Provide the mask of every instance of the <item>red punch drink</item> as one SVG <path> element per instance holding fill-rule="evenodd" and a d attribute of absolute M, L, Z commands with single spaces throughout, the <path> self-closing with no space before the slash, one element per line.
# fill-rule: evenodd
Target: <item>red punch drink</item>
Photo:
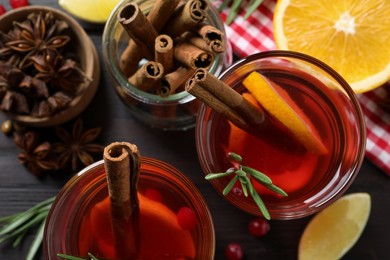
<path fill-rule="evenodd" d="M 167 164 L 150 158 L 142 157 L 138 185 L 138 193 L 140 213 L 137 227 L 137 254 L 140 259 L 213 259 L 215 250 L 215 238 L 212 220 L 206 204 L 196 187 L 181 173 Z M 68 182 L 61 191 L 53 205 L 48 217 L 45 229 L 44 242 L 44 252 L 46 259 L 58 259 L 56 255 L 60 253 L 84 258 L 89 253 L 100 259 L 120 260 L 131 259 L 131 256 L 118 255 L 115 249 L 106 177 L 103 160 L 86 168 Z"/>
<path fill-rule="evenodd" d="M 233 152 L 243 156 L 242 164 L 255 169 L 269 176 L 275 185 L 284 190 L 289 196 L 283 197 L 266 189 L 255 181 L 251 181 L 274 219 L 290 219 L 302 217 L 316 212 L 332 202 L 342 194 L 350 184 L 357 172 L 364 156 L 365 140 L 365 132 L 364 123 L 360 108 L 353 92 L 346 82 L 334 71 L 322 63 L 310 57 L 297 53 L 281 51 L 258 53 L 235 64 L 219 78 L 252 101 L 256 100 L 243 85 L 243 80 L 254 71 L 258 72 L 281 98 L 284 104 L 275 102 L 266 90 L 257 91 L 264 103 L 256 105 L 264 107 L 267 124 L 262 125 L 261 134 L 252 135 L 238 128 L 223 117 L 205 106 L 201 108 L 197 126 L 197 145 L 199 158 L 205 174 L 226 171 L 231 165 L 226 158 L 227 152 Z M 226 197 L 232 204 L 254 215 L 262 215 L 251 197 L 244 197 L 240 182 L 237 182 L 230 193 Z M 226 187 L 231 177 L 216 179 L 211 182 L 219 193 Z M 309 130 L 306 136 L 298 133 L 300 121 Z M 288 109 L 294 111 L 296 116 L 290 116 Z"/>

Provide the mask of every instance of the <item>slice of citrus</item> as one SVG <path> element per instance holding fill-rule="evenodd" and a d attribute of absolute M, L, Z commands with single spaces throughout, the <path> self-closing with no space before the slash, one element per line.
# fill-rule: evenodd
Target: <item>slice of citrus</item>
<path fill-rule="evenodd" d="M 59 4 L 62 8 L 76 17 L 83 20 L 94 23 L 105 23 L 107 20 L 111 12 L 114 8 L 121 0 L 59 0 Z"/>
<path fill-rule="evenodd" d="M 308 150 L 318 154 L 324 154 L 328 152 L 319 135 L 309 120 L 302 111 L 283 89 L 279 86 L 276 90 L 277 85 L 273 83 L 272 85 L 267 79 L 257 72 L 252 72 L 244 79 L 243 84 L 255 98 L 265 110 L 284 125 L 292 132 L 296 139 L 300 141 Z"/>
<path fill-rule="evenodd" d="M 318 0 L 314 1 L 300 0 L 278 0 L 274 14 L 274 36 L 277 48 L 296 51 L 308 54 L 321 60 L 329 65 L 345 78 L 357 94 L 376 88 L 390 79 L 390 48 L 388 48 L 390 25 L 390 1 L 336 0 Z"/>
<path fill-rule="evenodd" d="M 369 217 L 371 205 L 371 199 L 369 194 L 365 193 L 353 193 L 344 196 L 322 211 L 312 218 L 306 227 L 300 240 L 298 254 L 298 260 L 327 259 L 340 259 L 357 241 L 361 235 L 365 227 Z"/>

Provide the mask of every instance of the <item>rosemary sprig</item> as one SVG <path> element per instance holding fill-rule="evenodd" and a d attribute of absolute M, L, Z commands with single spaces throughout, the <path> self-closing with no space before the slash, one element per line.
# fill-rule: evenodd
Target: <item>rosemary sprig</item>
<path fill-rule="evenodd" d="M 228 176 L 235 174 L 235 175 L 227 185 L 223 191 L 223 195 L 227 195 L 232 189 L 237 181 L 239 180 L 245 197 L 251 196 L 254 201 L 259 208 L 264 217 L 268 220 L 270 219 L 270 215 L 264 203 L 260 197 L 256 190 L 253 186 L 251 179 L 256 181 L 261 184 L 268 189 L 279 194 L 283 196 L 288 196 L 288 194 L 279 187 L 273 184 L 271 179 L 265 174 L 247 166 L 241 165 L 242 159 L 240 155 L 230 152 L 228 155 L 228 160 L 232 163 L 233 167 L 228 169 L 226 172 L 218 173 L 211 173 L 205 176 L 205 180 L 210 180 Z"/>
<path fill-rule="evenodd" d="M 27 210 L 19 213 L 3 217 L 0 218 L 0 223 L 2 226 L 0 230 L 0 244 L 8 240 L 13 240 L 13 247 L 18 246 L 25 237 L 28 232 L 34 227 L 39 226 L 38 230 L 34 239 L 30 247 L 25 260 L 32 260 L 38 251 L 43 239 L 43 234 L 45 221 L 51 206 L 55 198 L 54 196 L 39 203 Z"/>
<path fill-rule="evenodd" d="M 232 2 L 233 2 L 231 6 L 230 10 L 226 19 L 226 24 L 228 25 L 232 23 L 234 21 L 238 14 L 239 9 L 243 1 L 244 0 L 226 0 L 219 6 L 218 11 L 220 12 L 224 9 Z M 264 0 L 251 0 L 248 4 L 247 10 L 244 19 L 248 19 L 251 15 L 260 5 L 263 1 Z"/>
<path fill-rule="evenodd" d="M 57 254 L 57 256 L 63 258 L 61 259 L 74 260 L 99 260 L 99 259 L 90 253 L 88 253 L 89 258 L 82 258 L 68 255 L 64 254 L 59 254 L 61 253 Z"/>

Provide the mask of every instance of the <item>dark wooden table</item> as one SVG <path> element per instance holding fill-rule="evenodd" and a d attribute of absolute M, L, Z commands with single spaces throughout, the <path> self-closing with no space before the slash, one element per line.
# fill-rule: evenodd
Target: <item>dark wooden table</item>
<path fill-rule="evenodd" d="M 245 252 L 245 259 L 296 259 L 299 240 L 303 230 L 310 217 L 292 221 L 271 221 L 271 230 L 264 238 L 254 238 L 247 232 L 247 225 L 253 217 L 237 209 L 220 197 L 208 182 L 204 180 L 202 171 L 197 158 L 194 135 L 194 129 L 186 132 L 164 132 L 147 127 L 132 118 L 113 90 L 111 81 L 103 64 L 101 46 L 103 27 L 81 22 L 97 48 L 102 69 L 100 85 L 96 96 L 92 103 L 82 115 L 87 127 L 103 127 L 100 139 L 103 145 L 116 141 L 128 141 L 137 144 L 143 155 L 166 161 L 185 173 L 195 184 L 200 190 L 208 204 L 213 217 L 216 235 L 216 252 L 215 259 L 225 259 L 224 250 L 226 245 L 231 242 L 236 242 L 242 245 Z M 373 164 L 365 160 L 359 174 L 347 193 L 356 192 L 368 192 L 372 198 L 372 209 L 369 221 L 362 235 L 356 244 L 346 255 L 343 259 L 390 259 L 390 178 Z M 17 155 L 19 151 L 12 139 L 0 133 L 0 216 L 11 214 L 24 210 L 49 197 L 56 195 L 70 175 L 50 176 L 43 179 L 38 179 L 31 174 L 18 162 Z M 34 235 L 30 234 L 20 247 L 14 248 L 7 244 L 0 245 L 0 259 L 7 260 L 17 260 L 24 259 Z M 60 8 L 56 2 L 51 0 L 30 0 L 30 5 L 45 5 Z M 2 4 L 9 8 L 8 1 L 2 0 Z M 0 121 L 6 120 L 5 116 L 1 113 Z"/>

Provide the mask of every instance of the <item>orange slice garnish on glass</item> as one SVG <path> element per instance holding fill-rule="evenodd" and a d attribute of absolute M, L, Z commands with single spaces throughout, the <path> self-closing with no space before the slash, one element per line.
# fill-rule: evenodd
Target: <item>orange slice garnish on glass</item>
<path fill-rule="evenodd" d="M 244 79 L 243 84 L 260 104 L 266 111 L 281 123 L 288 129 L 289 129 L 295 138 L 309 151 L 311 151 L 317 154 L 324 154 L 328 152 L 319 135 L 309 119 L 305 115 L 299 107 L 290 97 L 286 91 L 279 87 L 274 83 L 269 82 L 267 79 L 257 72 L 253 72 Z"/>

